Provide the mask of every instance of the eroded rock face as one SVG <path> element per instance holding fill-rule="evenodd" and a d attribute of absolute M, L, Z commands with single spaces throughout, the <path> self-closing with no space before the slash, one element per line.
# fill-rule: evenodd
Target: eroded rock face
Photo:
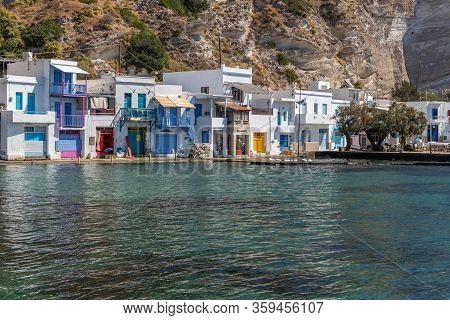
<path fill-rule="evenodd" d="M 409 77 L 412 83 L 418 84 L 419 88 L 442 89 L 450 89 L 450 25 L 449 21 L 450 15 L 450 1 L 446 0 L 419 0 L 417 4 L 416 15 L 410 22 L 409 28 L 404 38 L 405 55 L 407 68 Z"/>
<path fill-rule="evenodd" d="M 344 79 L 363 79 L 369 89 L 375 89 L 387 93 L 396 82 L 407 78 L 403 52 L 403 37 L 407 29 L 407 23 L 414 13 L 415 0 L 311 0 L 313 11 L 302 16 L 294 15 L 283 1 L 257 0 L 211 1 L 211 8 L 192 21 L 176 17 L 169 9 L 161 8 L 155 11 L 156 0 L 135 1 L 135 7 L 146 21 L 156 29 L 167 45 L 173 56 L 194 68 L 209 68 L 218 66 L 218 34 L 222 33 L 222 61 L 230 65 L 252 66 L 255 71 L 255 81 L 275 89 L 288 86 L 283 75 L 286 68 L 292 68 L 297 71 L 303 84 L 314 79 L 330 79 L 334 85 L 338 85 Z M 280 66 L 276 55 L 282 51 L 290 61 L 289 66 Z"/>

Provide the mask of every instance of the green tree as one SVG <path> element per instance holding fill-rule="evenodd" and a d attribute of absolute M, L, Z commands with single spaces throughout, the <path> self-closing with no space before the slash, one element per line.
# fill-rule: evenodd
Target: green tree
<path fill-rule="evenodd" d="M 391 94 L 394 100 L 401 102 L 415 101 L 420 100 L 420 96 L 419 92 L 415 86 L 411 83 L 408 81 L 402 81 L 398 83 L 397 83 L 393 89 L 392 88 Z"/>
<path fill-rule="evenodd" d="M 384 142 L 387 137 L 391 132 L 391 128 L 389 118 L 389 112 L 386 110 L 382 110 L 374 106 L 370 106 L 364 105 L 362 107 L 363 121 L 363 128 L 371 144 L 373 151 L 383 151 L 383 146 Z"/>
<path fill-rule="evenodd" d="M 333 118 L 335 119 L 338 128 L 346 138 L 347 145 L 345 150 L 348 151 L 351 149 L 351 136 L 359 134 L 364 128 L 363 118 L 364 116 L 365 107 L 360 105 L 354 104 L 338 107 L 336 114 Z"/>
<path fill-rule="evenodd" d="M 398 103 L 393 103 L 389 109 L 389 118 L 391 133 L 398 133 L 400 137 L 400 142 L 403 150 L 406 144 L 407 139 L 413 136 L 422 134 L 425 129 L 427 125 L 427 120 L 426 115 L 422 112 L 418 111 L 412 107 L 409 107 L 404 104 Z"/>
<path fill-rule="evenodd" d="M 292 69 L 286 69 L 284 73 L 286 77 L 289 84 L 293 84 L 297 82 L 299 79 L 299 78 L 296 72 Z"/>
<path fill-rule="evenodd" d="M 50 59 L 54 58 L 59 59 L 63 58 L 63 49 L 61 45 L 58 41 L 49 41 L 51 42 L 46 42 L 42 48 L 42 52 L 45 53 L 41 56 L 44 58 Z"/>
<path fill-rule="evenodd" d="M 166 66 L 169 57 L 164 46 L 158 37 L 154 33 L 149 30 L 146 30 L 138 32 L 132 34 L 127 45 L 127 55 L 125 59 L 127 66 L 134 66 L 139 70 L 145 69 L 149 72 L 154 72 L 161 71 Z"/>
<path fill-rule="evenodd" d="M 0 6 L 0 55 L 9 56 L 16 56 L 20 54 L 23 50 L 24 44 L 20 35 L 20 26 L 18 22 L 16 17 L 7 10 L 4 7 Z"/>
<path fill-rule="evenodd" d="M 22 34 L 22 37 L 27 47 L 42 47 L 46 42 L 55 41 L 59 40 L 64 33 L 63 28 L 59 25 L 53 19 L 48 19 L 43 21 L 33 24 L 26 28 Z"/>
<path fill-rule="evenodd" d="M 289 61 L 287 57 L 284 53 L 280 52 L 277 55 L 277 59 L 279 64 L 283 66 L 285 66 L 289 64 Z"/>

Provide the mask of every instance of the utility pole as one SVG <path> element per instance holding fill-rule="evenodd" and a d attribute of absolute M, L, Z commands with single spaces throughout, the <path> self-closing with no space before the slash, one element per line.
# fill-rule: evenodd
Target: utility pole
<path fill-rule="evenodd" d="M 118 73 L 120 73 L 121 68 L 122 52 L 121 43 L 119 40 L 118 44 L 119 48 L 118 47 L 119 51 L 118 67 Z"/>
<path fill-rule="evenodd" d="M 222 65 L 222 58 L 221 41 L 221 33 L 219 30 L 218 36 L 218 40 L 219 56 L 219 69 L 221 69 Z"/>

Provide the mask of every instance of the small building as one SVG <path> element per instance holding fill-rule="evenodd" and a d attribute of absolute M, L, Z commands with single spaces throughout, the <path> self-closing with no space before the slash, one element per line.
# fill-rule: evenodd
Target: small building
<path fill-rule="evenodd" d="M 9 159 L 19 159 L 36 156 L 52 158 L 74 158 L 87 156 L 88 142 L 84 138 L 86 105 L 87 101 L 87 72 L 77 67 L 77 62 L 53 59 L 35 60 L 29 53 L 23 61 L 8 64 L 7 74 L 1 81 L 1 87 L 3 92 L 0 96 L 2 106 L 2 158 Z M 85 79 L 79 80 L 77 75 Z"/>
<path fill-rule="evenodd" d="M 414 107 L 416 110 L 424 112 L 426 116 L 428 124 L 424 132 L 423 133 L 423 137 L 429 142 L 450 142 L 450 102 L 433 102 L 419 101 L 417 102 L 407 102 L 406 104 L 411 107 Z"/>
<path fill-rule="evenodd" d="M 266 131 L 262 132 L 260 126 L 257 130 L 261 131 L 254 134 L 252 140 L 252 119 L 256 121 L 257 117 L 252 118 L 252 104 L 258 104 L 257 95 L 265 95 L 269 92 L 252 84 L 252 69 L 233 68 L 222 65 L 219 69 L 195 71 L 164 73 L 163 78 L 164 85 L 181 85 L 195 108 L 194 128 L 195 126 L 194 143 L 210 145 L 211 156 L 248 156 L 254 152 L 265 152 L 267 148 L 265 138 L 261 139 Z"/>
<path fill-rule="evenodd" d="M 123 76 L 107 76 L 99 79 L 89 81 L 89 114 L 91 126 L 90 130 L 91 136 L 95 141 L 95 153 L 92 149 L 93 156 L 100 156 L 112 152 L 125 155 L 129 153 L 135 157 L 151 155 L 160 156 L 172 156 L 181 151 L 185 154 L 189 153 L 191 137 L 193 133 L 191 122 L 194 106 L 182 97 L 182 86 L 177 86 L 156 84 L 155 78 L 149 77 Z"/>
<path fill-rule="evenodd" d="M 334 150 L 342 145 L 342 138 L 336 128 L 336 123 L 333 117 L 338 106 L 347 102 L 335 100 L 330 92 L 320 91 L 286 90 L 274 93 L 274 107 L 277 111 L 277 126 L 275 140 L 279 140 L 279 148 L 281 153 L 290 150 L 298 153 L 303 152 L 325 150 Z"/>

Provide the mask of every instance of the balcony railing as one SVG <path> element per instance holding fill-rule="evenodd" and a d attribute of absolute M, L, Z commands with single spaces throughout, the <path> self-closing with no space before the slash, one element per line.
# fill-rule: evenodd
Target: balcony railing
<path fill-rule="evenodd" d="M 161 127 L 165 128 L 184 127 L 190 127 L 191 123 L 191 121 L 190 117 L 162 117 L 160 120 Z"/>
<path fill-rule="evenodd" d="M 63 115 L 61 119 L 59 121 L 61 127 L 68 128 L 83 128 L 84 126 L 84 117 L 81 115 Z"/>
<path fill-rule="evenodd" d="M 141 109 L 137 108 L 122 108 L 118 110 L 118 111 L 113 120 L 111 125 L 114 127 L 118 124 L 120 125 L 120 130 L 122 130 L 123 125 L 128 121 L 140 121 L 151 122 L 156 121 L 157 113 L 156 108 Z"/>
<path fill-rule="evenodd" d="M 87 86 L 83 84 L 78 84 L 65 83 L 61 84 L 52 84 L 52 94 L 60 95 L 77 96 L 86 96 L 87 94 Z"/>

